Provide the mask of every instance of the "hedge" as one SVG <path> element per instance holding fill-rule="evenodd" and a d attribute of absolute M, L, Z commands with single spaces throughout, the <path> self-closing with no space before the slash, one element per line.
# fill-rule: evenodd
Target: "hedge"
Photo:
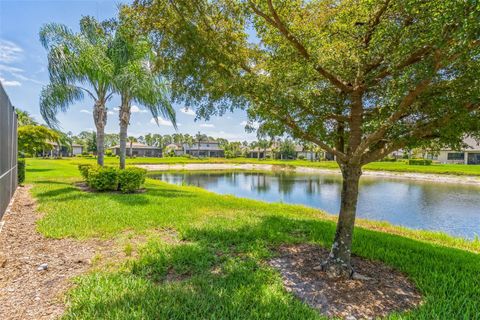
<path fill-rule="evenodd" d="M 124 193 L 130 193 L 140 189 L 145 181 L 147 171 L 144 169 L 133 167 L 121 170 L 111 167 L 103 167 L 86 164 L 79 164 L 78 168 L 83 178 L 87 183 L 90 188 L 99 191 L 114 191 L 119 190 Z"/>
<path fill-rule="evenodd" d="M 119 170 L 118 173 L 119 190 L 125 193 L 130 193 L 135 191 L 141 188 L 141 187 L 145 181 L 146 173 L 147 172 L 145 169 L 132 167 L 131 168 L 127 168 L 123 170 Z"/>
<path fill-rule="evenodd" d="M 81 175 L 85 181 L 88 181 L 88 171 L 94 166 L 90 164 L 82 164 L 78 165 L 78 167 L 79 170 Z"/>
<path fill-rule="evenodd" d="M 21 184 L 25 181 L 26 170 L 25 166 L 26 167 L 25 159 L 18 159 L 17 166 L 17 171 L 18 171 L 17 175 L 18 179 L 18 183 Z"/>
<path fill-rule="evenodd" d="M 118 189 L 118 177 L 116 168 L 95 166 L 96 167 L 91 167 L 88 171 L 88 175 L 87 182 L 89 186 L 93 189 L 100 191 L 112 191 Z"/>
<path fill-rule="evenodd" d="M 409 165 L 430 165 L 432 164 L 432 160 L 430 159 L 409 159 L 408 162 Z"/>

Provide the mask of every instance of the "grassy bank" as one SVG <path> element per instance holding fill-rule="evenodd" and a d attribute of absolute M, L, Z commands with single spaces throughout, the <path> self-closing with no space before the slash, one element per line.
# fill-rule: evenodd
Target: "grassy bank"
<path fill-rule="evenodd" d="M 279 244 L 312 242 L 328 248 L 332 240 L 335 226 L 333 217 L 318 210 L 300 206 L 267 203 L 214 194 L 198 188 L 175 186 L 152 180 L 146 180 L 147 193 L 128 195 L 87 193 L 78 190 L 71 184 L 80 179 L 73 160 L 39 160 L 29 159 L 27 167 L 27 182 L 35 185 L 31 192 L 39 201 L 39 210 L 47 214 L 38 222 L 38 230 L 47 236 L 56 238 L 69 237 L 82 239 L 91 237 L 114 238 L 121 234 L 140 235 L 150 239 L 140 250 L 138 257 L 116 269 L 95 272 L 77 279 L 77 286 L 70 292 L 67 319 L 195 319 L 322 319 L 317 313 L 283 290 L 279 274 L 263 263 Z M 424 295 L 425 303 L 417 309 L 407 314 L 392 315 L 391 319 L 476 319 L 480 305 L 480 280 L 476 275 L 480 274 L 480 253 L 480 244 L 433 233 L 408 230 L 381 223 L 360 221 L 365 228 L 356 228 L 353 252 L 364 257 L 382 261 L 407 274 Z M 176 235 L 178 241 L 165 241 L 165 232 Z M 375 230 L 384 230 L 395 234 L 384 233 Z"/>
<path fill-rule="evenodd" d="M 334 161 L 325 161 L 315 162 L 304 160 L 261 160 L 250 158 L 235 158 L 231 159 L 221 158 L 212 158 L 196 159 L 181 157 L 172 157 L 170 158 L 139 158 L 127 159 L 127 163 L 132 164 L 176 164 L 199 163 L 228 163 L 241 164 L 245 163 L 262 164 L 267 164 L 297 167 L 308 167 L 326 169 L 339 170 L 338 164 Z M 404 172 L 434 174 L 465 175 L 472 176 L 480 176 L 480 165 L 448 164 L 439 164 L 435 163 L 429 166 L 409 165 L 405 162 L 400 161 L 396 162 L 376 162 L 365 165 L 364 170 L 377 171 Z M 119 160 L 115 157 L 106 157 L 105 160 L 107 164 L 115 165 Z M 74 158 L 78 162 L 93 162 L 95 159 Z"/>

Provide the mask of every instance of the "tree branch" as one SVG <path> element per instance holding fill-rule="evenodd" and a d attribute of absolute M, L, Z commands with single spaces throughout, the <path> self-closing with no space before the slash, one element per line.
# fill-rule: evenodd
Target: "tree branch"
<path fill-rule="evenodd" d="M 268 6 L 273 18 L 269 16 L 265 13 L 260 10 L 252 1 L 249 1 L 250 6 L 255 13 L 262 18 L 267 22 L 274 27 L 286 38 L 307 61 L 312 62 L 311 56 L 305 47 L 299 41 L 288 29 L 285 25 L 280 18 L 273 5 L 271 0 L 268 0 Z M 350 92 L 354 89 L 338 77 L 333 74 L 324 68 L 320 65 L 314 65 L 314 69 L 318 72 L 325 78 L 338 88 L 343 92 Z"/>
<path fill-rule="evenodd" d="M 346 161 L 346 154 L 336 149 L 331 147 L 322 141 L 318 139 L 314 136 L 302 130 L 290 115 L 286 115 L 285 117 L 282 117 L 277 114 L 274 115 L 278 117 L 297 135 L 301 137 L 306 140 L 310 141 L 316 144 L 322 148 L 326 151 L 336 155 L 338 159 L 342 161 Z"/>
<path fill-rule="evenodd" d="M 374 16 L 372 23 L 371 22 L 370 27 L 367 32 L 364 39 L 364 44 L 367 49 L 369 45 L 372 37 L 376 29 L 376 28 L 379 24 L 382 16 L 385 12 L 387 9 L 389 5 L 391 0 L 386 0 L 383 6 L 378 10 Z"/>

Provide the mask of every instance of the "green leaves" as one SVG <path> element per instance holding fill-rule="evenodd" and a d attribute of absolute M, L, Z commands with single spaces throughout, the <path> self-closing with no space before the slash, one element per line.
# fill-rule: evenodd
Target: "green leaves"
<path fill-rule="evenodd" d="M 107 46 L 109 39 L 108 29 L 91 17 L 83 17 L 80 23 L 82 32 L 74 33 L 64 25 L 53 23 L 45 24 L 39 32 L 41 44 L 48 50 L 48 67 L 51 83 L 42 89 L 40 100 L 41 113 L 48 125 L 54 127 L 58 126 L 56 116 L 59 111 L 66 112 L 70 104 L 84 98 L 84 93 L 94 100 L 104 103 L 110 90 L 114 70 L 114 66 L 107 53 Z"/>
<path fill-rule="evenodd" d="M 195 105 L 198 117 L 208 118 L 234 108 L 246 108 L 251 120 L 261 123 L 260 130 L 280 135 L 284 133 L 316 144 L 337 156 L 339 162 L 351 161 L 363 164 L 378 159 L 399 148 L 433 144 L 452 145 L 459 142 L 466 135 L 477 135 L 480 119 L 480 58 L 480 11 L 475 1 L 411 0 L 379 0 L 305 1 L 297 0 L 235 1 L 217 0 L 193 4 L 189 1 L 137 1 L 132 8 L 124 8 L 124 14 L 137 21 L 138 33 L 153 38 L 156 52 L 156 66 L 171 83 L 173 99 L 188 106 Z"/>
<path fill-rule="evenodd" d="M 49 150 L 53 149 L 52 143 L 59 141 L 59 135 L 54 131 L 46 127 L 39 125 L 27 125 L 18 127 L 18 151 L 31 155 L 35 155 L 39 152 L 45 150 Z"/>
<path fill-rule="evenodd" d="M 84 96 L 82 90 L 78 87 L 69 84 L 52 82 L 42 89 L 40 97 L 40 113 L 47 124 L 51 127 L 58 127 L 58 121 L 56 117 L 59 111 L 66 112 L 71 104 L 76 101 L 82 100 Z"/>

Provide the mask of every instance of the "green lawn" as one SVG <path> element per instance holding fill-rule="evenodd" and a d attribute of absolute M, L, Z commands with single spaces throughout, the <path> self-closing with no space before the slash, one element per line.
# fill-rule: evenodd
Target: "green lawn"
<path fill-rule="evenodd" d="M 287 166 L 293 166 L 310 167 L 326 169 L 338 169 L 338 164 L 334 161 L 325 161 L 315 162 L 304 160 L 260 160 L 252 158 L 235 158 L 231 159 L 219 158 L 210 158 L 196 159 L 181 157 L 173 157 L 169 158 L 139 158 L 127 159 L 127 163 L 134 164 L 175 164 L 198 163 L 230 163 L 239 164 L 244 163 L 265 164 L 269 164 Z M 379 171 L 408 172 L 438 174 L 463 175 L 480 176 L 480 165 L 448 164 L 433 164 L 429 166 L 409 165 L 402 161 L 396 162 L 376 162 L 365 165 L 364 170 Z M 106 164 L 116 164 L 119 160 L 115 157 L 105 157 Z M 93 162 L 93 159 L 75 158 L 76 162 Z"/>
<path fill-rule="evenodd" d="M 72 319 L 323 319 L 316 312 L 300 302 L 283 289 L 279 274 L 263 262 L 272 256 L 275 246 L 286 243 L 313 243 L 328 247 L 334 237 L 334 218 L 318 210 L 300 206 L 267 203 L 215 194 L 195 187 L 171 185 L 147 178 L 146 193 L 129 195 L 81 192 L 71 184 L 80 179 L 75 164 L 77 160 L 51 160 L 27 159 L 27 183 L 33 184 L 32 194 L 38 199 L 39 210 L 47 214 L 38 222 L 38 230 L 46 236 L 56 238 L 69 237 L 81 239 L 94 237 L 115 238 L 122 234 L 145 235 L 150 239 L 140 251 L 138 258 L 112 269 L 95 271 L 76 279 L 77 284 L 68 296 L 69 307 L 65 318 Z M 418 287 L 424 296 L 424 304 L 408 314 L 391 315 L 391 319 L 478 319 L 480 307 L 480 241 L 470 242 L 435 233 L 415 231 L 394 227 L 384 223 L 360 221 L 361 225 L 372 229 L 385 230 L 396 234 L 389 234 L 365 228 L 356 228 L 353 252 L 364 257 L 381 261 L 407 274 Z M 162 230 L 175 230 L 182 242 L 174 244 L 163 241 Z M 180 281 L 165 281 L 166 276 L 173 274 Z"/>

